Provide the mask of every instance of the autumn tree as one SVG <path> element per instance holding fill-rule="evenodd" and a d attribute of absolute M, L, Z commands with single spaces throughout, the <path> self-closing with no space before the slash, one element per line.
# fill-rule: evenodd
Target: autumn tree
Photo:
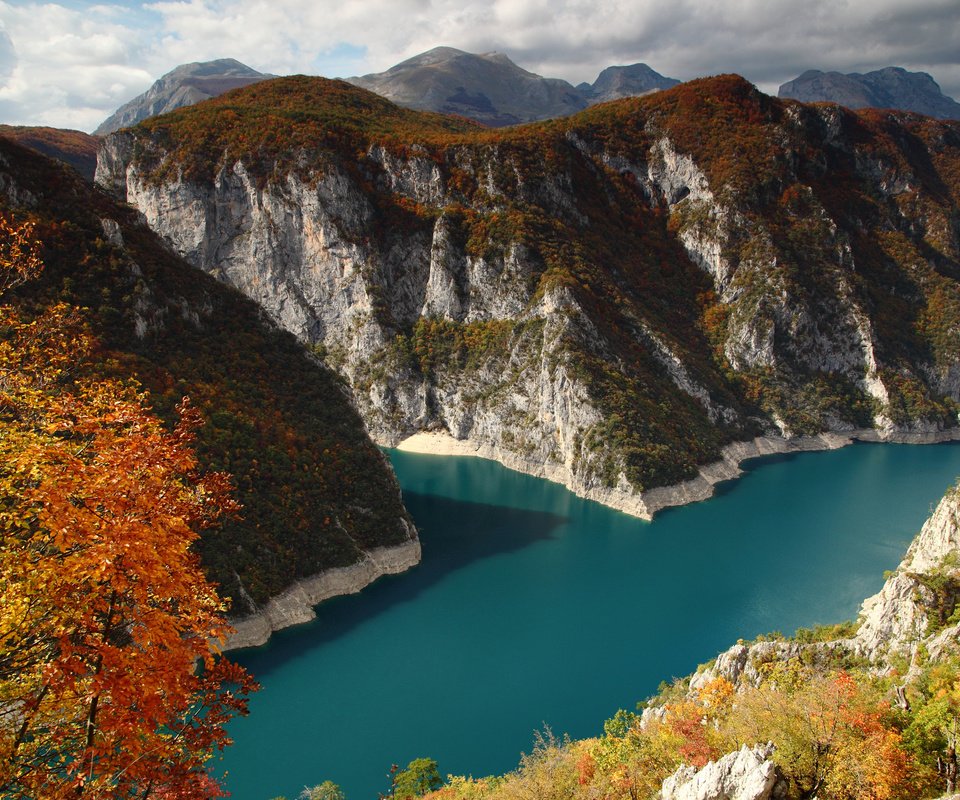
<path fill-rule="evenodd" d="M 906 800 L 917 796 L 919 778 L 901 742 L 901 735 L 892 718 L 893 712 L 877 687 L 863 677 L 858 683 L 849 673 L 815 674 L 790 661 L 777 665 L 770 679 L 758 688 L 748 690 L 737 698 L 737 712 L 728 719 L 728 726 L 747 744 L 773 742 L 776 748 L 774 758 L 797 797 L 818 797 L 833 800 Z"/>
<path fill-rule="evenodd" d="M 393 778 L 392 797 L 396 800 L 413 800 L 439 788 L 442 784 L 442 779 L 439 773 L 437 762 L 429 758 L 418 758 L 410 762 L 407 768 L 396 773 Z"/>
<path fill-rule="evenodd" d="M 184 399 L 175 428 L 170 432 L 147 410 L 147 398 L 130 385 L 86 378 L 78 367 L 95 346 L 77 310 L 58 304 L 30 321 L 9 306 L 0 307 L 0 731 L 0 796 L 12 798 L 208 798 L 224 794 L 205 767 L 212 753 L 227 743 L 224 725 L 233 714 L 244 713 L 251 680 L 242 669 L 215 655 L 227 631 L 222 600 L 204 577 L 192 545 L 199 531 L 233 508 L 224 474 L 200 474 L 191 446 L 200 417 Z M 6 289 L 32 277 L 41 265 L 30 227 L 0 215 L 0 288 Z"/>

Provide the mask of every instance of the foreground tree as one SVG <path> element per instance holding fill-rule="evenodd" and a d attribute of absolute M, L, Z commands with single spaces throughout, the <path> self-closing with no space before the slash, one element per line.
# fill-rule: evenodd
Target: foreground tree
<path fill-rule="evenodd" d="M 0 745 L 0 796 L 14 798 L 122 797 L 207 798 L 224 794 L 204 766 L 214 751 L 228 743 L 223 724 L 234 714 L 244 712 L 252 681 L 242 669 L 217 656 L 213 645 L 227 634 L 223 603 L 204 577 L 191 546 L 199 530 L 233 508 L 225 475 L 200 473 L 190 446 L 200 418 L 184 399 L 175 430 L 169 431 L 146 409 L 146 398 L 119 382 L 83 379 L 75 367 L 93 348 L 76 310 L 60 305 L 27 322 L 11 306 L 0 307 Z M 37 272 L 39 260 L 29 227 L 0 216 L 0 288 L 7 289 Z"/>

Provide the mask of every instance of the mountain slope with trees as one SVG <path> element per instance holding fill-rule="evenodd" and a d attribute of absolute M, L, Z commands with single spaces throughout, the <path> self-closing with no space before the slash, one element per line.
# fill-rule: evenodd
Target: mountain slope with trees
<path fill-rule="evenodd" d="M 85 178 L 92 181 L 94 177 L 96 165 L 96 154 L 100 142 L 100 138 L 79 131 L 46 127 L 0 125 L 0 135 L 47 156 L 67 163 L 75 169 Z"/>
<path fill-rule="evenodd" d="M 0 740 L 0 794 L 7 798 L 168 797 L 201 800 L 225 794 L 206 769 L 210 757 L 229 742 L 223 726 L 233 715 L 246 712 L 246 694 L 254 687 L 245 670 L 216 657 L 226 632 L 225 603 L 203 574 L 193 545 L 201 528 L 215 526 L 222 514 L 235 510 L 225 475 L 200 471 L 191 447 L 200 418 L 185 399 L 177 409 L 178 422 L 169 430 L 145 408 L 147 397 L 134 386 L 96 376 L 90 361 L 96 342 L 85 328 L 85 311 L 59 301 L 33 317 L 10 305 L 0 305 Z M 0 296 L 44 270 L 32 223 L 0 212 Z"/>

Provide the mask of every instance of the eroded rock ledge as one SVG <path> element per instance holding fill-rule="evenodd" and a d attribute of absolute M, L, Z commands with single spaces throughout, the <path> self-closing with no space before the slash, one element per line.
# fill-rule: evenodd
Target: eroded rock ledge
<path fill-rule="evenodd" d="M 818 435 L 788 438 L 776 437 L 758 437 L 750 441 L 731 443 L 722 449 L 722 460 L 702 466 L 697 477 L 682 483 L 635 493 L 626 483 L 610 488 L 587 485 L 560 466 L 527 461 L 511 451 L 488 444 L 458 439 L 442 432 L 422 432 L 409 437 L 397 446 L 402 451 L 431 454 L 476 456 L 496 461 L 505 467 L 562 484 L 579 497 L 596 501 L 615 509 L 649 521 L 656 513 L 666 508 L 704 500 L 712 496 L 716 484 L 736 478 L 743 474 L 742 462 L 757 457 L 797 452 L 839 449 L 856 441 L 921 444 L 929 444 L 960 440 L 960 427 L 943 430 L 901 431 L 882 432 L 875 429 L 857 429 L 840 432 L 826 432 Z"/>
<path fill-rule="evenodd" d="M 960 428 L 938 431 L 881 433 L 871 428 L 844 432 L 827 432 L 817 436 L 792 438 L 760 437 L 748 442 L 736 442 L 723 449 L 723 460 L 702 467 L 697 478 L 674 486 L 660 487 L 641 493 L 632 493 L 621 488 L 571 487 L 563 470 L 522 460 L 513 453 L 437 432 L 421 432 L 402 442 L 397 449 L 416 453 L 481 457 L 496 461 L 505 467 L 563 484 L 575 494 L 649 521 L 661 509 L 704 500 L 713 495 L 715 484 L 740 477 L 742 462 L 753 458 L 786 453 L 838 449 L 855 441 L 930 444 L 960 439 Z M 271 600 L 257 613 L 233 622 L 235 633 L 229 637 L 224 649 L 231 650 L 264 645 L 274 631 L 314 620 L 314 606 L 332 597 L 356 593 L 383 575 L 403 572 L 421 562 L 420 540 L 414 538 L 401 545 L 371 550 L 362 561 L 350 566 L 329 570 L 298 582 Z"/>
<path fill-rule="evenodd" d="M 232 650 L 263 645 L 275 631 L 312 620 L 316 617 L 314 606 L 333 597 L 356 593 L 382 576 L 402 572 L 418 564 L 421 558 L 420 541 L 415 537 L 400 545 L 369 550 L 364 559 L 352 565 L 328 570 L 299 581 L 271 600 L 257 613 L 233 622 L 235 631 L 228 639 L 223 649 Z"/>

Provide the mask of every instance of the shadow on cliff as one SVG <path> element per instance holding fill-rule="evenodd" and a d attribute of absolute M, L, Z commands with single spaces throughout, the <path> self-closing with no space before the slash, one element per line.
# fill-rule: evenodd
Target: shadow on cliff
<path fill-rule="evenodd" d="M 555 530 L 568 521 L 567 517 L 550 513 L 444 499 L 436 496 L 404 492 L 404 501 L 420 530 L 423 555 L 421 563 L 410 571 L 396 576 L 385 576 L 366 588 L 360 594 L 330 599 L 317 608 L 318 617 L 315 621 L 274 633 L 266 646 L 234 653 L 230 656 L 247 666 L 259 680 L 264 677 L 290 657 L 299 657 L 350 632 L 353 628 L 396 606 L 415 601 L 426 590 L 453 572 L 480 560 L 521 550 L 538 542 L 551 539 Z"/>

